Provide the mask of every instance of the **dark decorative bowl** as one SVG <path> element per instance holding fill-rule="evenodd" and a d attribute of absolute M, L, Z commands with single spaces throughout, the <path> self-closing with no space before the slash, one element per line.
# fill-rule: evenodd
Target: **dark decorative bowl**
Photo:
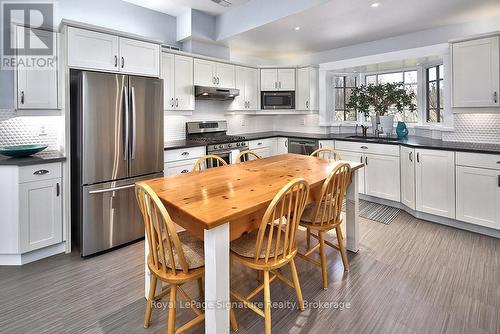
<path fill-rule="evenodd" d="M 8 146 L 4 147 L 0 147 L 0 154 L 7 156 L 14 157 L 26 157 L 37 153 L 42 151 L 48 147 L 47 145 L 39 144 L 30 144 L 28 145 Z"/>

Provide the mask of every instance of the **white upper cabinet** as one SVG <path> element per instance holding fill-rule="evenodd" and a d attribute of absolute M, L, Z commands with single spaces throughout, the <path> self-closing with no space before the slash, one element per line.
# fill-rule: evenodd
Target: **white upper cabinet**
<path fill-rule="evenodd" d="M 185 56 L 166 53 L 162 53 L 162 74 L 161 76 L 164 81 L 164 110 L 194 110 L 194 97 L 193 74 L 193 58 Z"/>
<path fill-rule="evenodd" d="M 215 62 L 215 64 L 217 84 L 216 83 L 217 87 L 226 88 L 235 88 L 235 66 L 230 64 L 220 63 Z"/>
<path fill-rule="evenodd" d="M 68 66 L 78 68 L 102 70 L 149 76 L 159 76 L 160 48 L 158 44 L 140 41 L 127 38 L 123 38 L 113 35 L 71 27 L 68 27 L 67 45 L 68 55 Z"/>
<path fill-rule="evenodd" d="M 452 44 L 453 107 L 500 107 L 499 98 L 500 73 L 499 36 L 491 37 L 456 43 Z"/>
<path fill-rule="evenodd" d="M 455 217 L 455 165 L 454 152 L 437 150 L 415 149 L 416 167 L 416 210 L 427 213 L 454 219 Z"/>
<path fill-rule="evenodd" d="M 274 91 L 278 89 L 278 76 L 277 69 L 262 69 L 260 70 L 261 84 L 261 91 Z"/>
<path fill-rule="evenodd" d="M 72 27 L 68 27 L 67 34 L 68 67 L 88 68 L 102 70 L 115 71 L 119 71 L 119 38 L 116 36 Z"/>
<path fill-rule="evenodd" d="M 413 210 L 416 210 L 415 195 L 415 150 L 412 148 L 401 146 L 400 157 L 401 179 L 401 203 Z"/>
<path fill-rule="evenodd" d="M 297 71 L 297 79 L 296 102 L 296 110 L 319 110 L 319 72 L 317 68 L 311 67 L 306 67 L 304 68 L 299 68 Z"/>
<path fill-rule="evenodd" d="M 160 46 L 157 44 L 120 37 L 119 39 L 120 65 L 121 71 L 128 74 L 132 74 L 152 76 L 158 76 L 160 67 Z"/>
<path fill-rule="evenodd" d="M 239 96 L 235 97 L 235 98 L 231 105 L 231 110 L 254 110 L 258 109 L 258 71 L 257 69 L 240 66 L 235 66 L 235 86 L 239 91 Z"/>
<path fill-rule="evenodd" d="M 203 86 L 226 88 L 235 88 L 235 67 L 234 65 L 210 61 L 202 59 L 194 59 L 194 85 Z"/>
<path fill-rule="evenodd" d="M 295 78 L 296 80 L 295 74 L 296 70 L 293 68 L 282 68 L 278 69 L 278 90 L 289 91 L 295 90 Z"/>
<path fill-rule="evenodd" d="M 17 87 L 16 92 L 18 109 L 58 109 L 58 62 L 54 61 L 53 66 L 36 69 L 32 67 L 18 66 L 16 70 L 17 80 Z M 37 30 L 37 37 L 43 41 L 51 40 L 55 49 L 57 49 L 57 33 L 41 30 Z M 31 37 L 30 30 L 23 27 L 17 27 L 16 32 L 17 41 L 18 45 L 22 44 L 27 39 Z"/>
<path fill-rule="evenodd" d="M 278 69 L 260 69 L 261 79 L 261 91 L 291 91 L 295 90 L 295 68 L 280 68 Z"/>

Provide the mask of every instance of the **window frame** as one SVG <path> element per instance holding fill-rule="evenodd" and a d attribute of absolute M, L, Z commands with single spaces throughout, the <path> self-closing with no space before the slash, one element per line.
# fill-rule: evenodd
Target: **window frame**
<path fill-rule="evenodd" d="M 346 90 L 354 88 L 360 86 L 360 75 L 357 73 L 333 73 L 333 90 L 334 94 L 333 109 L 333 113 L 334 121 L 339 122 L 357 122 L 357 114 L 356 116 L 356 120 L 348 120 L 347 117 L 349 113 L 346 107 Z M 343 93 L 343 109 L 336 109 L 336 93 L 337 89 L 342 89 Z M 346 86 L 346 77 L 353 77 L 355 80 L 355 87 L 350 86 Z M 336 77 L 343 77 L 343 86 L 339 88 L 336 84 Z M 343 111 L 343 120 L 337 120 L 337 111 Z"/>
<path fill-rule="evenodd" d="M 443 106 L 441 102 L 440 83 L 443 83 L 443 94 L 445 82 L 444 77 L 444 72 L 445 72 L 443 63 L 438 63 L 436 64 L 429 64 L 424 67 L 425 79 L 425 98 L 426 102 L 425 117 L 425 124 L 444 124 L 444 117 L 445 111 L 444 104 L 444 95 L 443 98 Z M 436 83 L 436 96 L 437 108 L 435 108 L 437 115 L 437 122 L 430 121 L 430 102 L 429 95 L 430 97 L 430 92 L 429 88 L 431 83 Z M 436 80 L 429 80 L 429 69 L 436 69 Z M 438 68 L 443 67 L 442 71 Z"/>

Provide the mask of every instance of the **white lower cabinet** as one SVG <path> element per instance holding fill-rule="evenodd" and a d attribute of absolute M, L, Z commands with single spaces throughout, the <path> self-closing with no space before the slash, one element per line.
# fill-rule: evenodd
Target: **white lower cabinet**
<path fill-rule="evenodd" d="M 62 208 L 61 185 L 61 178 L 23 183 L 19 185 L 20 209 L 19 213 L 20 223 L 20 242 L 21 252 L 24 253 L 62 242 Z"/>
<path fill-rule="evenodd" d="M 58 162 L 28 166 L 0 166 L 0 211 L 2 215 L 2 223 L 0 229 L 0 253 L 2 261 L 8 264 L 23 264 L 26 260 L 22 258 L 23 254 L 58 244 L 63 243 L 63 214 L 62 205 L 63 201 L 62 188 L 62 164 Z"/>
<path fill-rule="evenodd" d="M 287 154 L 288 152 L 288 138 L 282 137 L 278 137 L 276 143 L 277 144 L 275 153 L 276 155 L 283 154 Z"/>
<path fill-rule="evenodd" d="M 456 182 L 456 219 L 462 221 L 495 229 L 500 229 L 500 156 L 468 153 L 457 153 Z"/>
<path fill-rule="evenodd" d="M 185 173 L 191 172 L 195 163 L 198 159 L 206 154 L 206 146 L 199 146 L 197 147 L 191 147 L 178 149 L 166 150 L 164 153 L 164 175 L 167 176 L 177 175 Z"/>
<path fill-rule="evenodd" d="M 373 154 L 365 154 L 365 194 L 372 196 L 399 202 L 400 200 L 400 168 L 399 157 Z"/>
<path fill-rule="evenodd" d="M 264 158 L 269 157 L 275 154 L 275 152 L 277 144 L 277 138 L 268 138 L 264 139 L 256 140 L 249 141 L 249 149 L 254 151 L 259 155 Z"/>
<path fill-rule="evenodd" d="M 333 150 L 335 149 L 334 140 L 320 140 L 318 141 L 319 145 L 319 148 L 328 148 Z"/>
<path fill-rule="evenodd" d="M 364 154 L 362 153 L 346 151 L 336 151 L 339 152 L 342 159 L 342 160 L 347 161 L 357 162 L 364 163 Z M 359 189 L 359 193 L 364 194 L 365 194 L 365 168 L 363 168 L 358 170 L 359 179 L 358 180 Z"/>
<path fill-rule="evenodd" d="M 422 212 L 454 219 L 455 217 L 455 152 L 437 150 L 415 149 L 416 166 L 415 170 L 416 190 L 416 210 Z"/>
<path fill-rule="evenodd" d="M 401 203 L 413 210 L 417 209 L 416 208 L 416 203 L 415 199 L 416 195 L 415 190 L 415 150 L 412 148 L 401 146 L 400 153 L 401 187 Z"/>

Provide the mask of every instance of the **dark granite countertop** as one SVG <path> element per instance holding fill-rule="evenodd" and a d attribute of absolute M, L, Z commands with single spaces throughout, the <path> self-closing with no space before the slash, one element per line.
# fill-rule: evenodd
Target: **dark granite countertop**
<path fill-rule="evenodd" d="M 500 144 L 491 144 L 464 142 L 457 142 L 445 141 L 438 139 L 432 139 L 427 137 L 411 136 L 401 140 L 387 140 L 381 139 L 377 140 L 360 138 L 349 138 L 352 134 L 326 134 L 306 133 L 288 132 L 272 131 L 270 132 L 248 133 L 236 134 L 244 137 L 248 140 L 253 140 L 277 137 L 300 138 L 322 140 L 336 140 L 396 145 L 401 145 L 409 147 L 442 150 L 494 154 L 500 154 Z M 166 143 L 165 150 L 175 149 L 199 146 L 205 146 L 205 143 L 194 142 L 187 140 L 177 140 Z"/>
<path fill-rule="evenodd" d="M 54 150 L 47 151 L 43 151 L 31 156 L 27 157 L 18 158 L 12 157 L 8 157 L 0 154 L 0 165 L 7 166 L 7 165 L 14 166 L 24 166 L 42 164 L 48 163 L 65 161 L 66 157 L 61 154 L 61 152 Z"/>

